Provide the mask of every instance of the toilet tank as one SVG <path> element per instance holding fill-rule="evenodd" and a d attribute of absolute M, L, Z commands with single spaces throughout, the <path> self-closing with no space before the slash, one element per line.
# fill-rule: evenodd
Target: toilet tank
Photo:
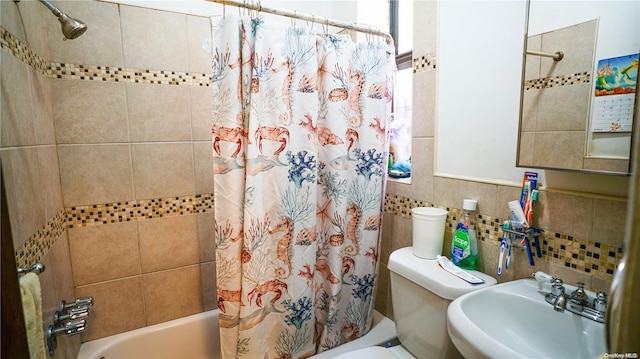
<path fill-rule="evenodd" d="M 445 271 L 438 265 L 437 260 L 429 260 L 420 258 L 413 255 L 412 247 L 406 247 L 394 251 L 390 256 L 388 264 L 390 275 L 394 321 L 400 342 L 409 351 L 418 358 L 452 358 L 460 356 L 448 337 L 446 314 L 449 303 L 458 297 L 471 291 L 483 288 L 497 283 L 493 277 L 477 271 L 469 271 L 474 275 L 485 280 L 483 284 L 473 285 Z"/>

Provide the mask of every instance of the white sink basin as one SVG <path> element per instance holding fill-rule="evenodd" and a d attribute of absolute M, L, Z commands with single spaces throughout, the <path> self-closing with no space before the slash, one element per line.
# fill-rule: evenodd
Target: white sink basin
<path fill-rule="evenodd" d="M 448 307 L 448 332 L 455 346 L 466 359 L 483 358 L 586 358 L 593 359 L 606 352 L 605 325 L 566 311 L 561 313 L 554 311 L 553 306 L 544 301 L 544 293 L 538 291 L 537 282 L 529 279 L 523 279 L 489 287 L 466 294 L 453 301 Z M 574 289 L 567 285 L 567 292 Z"/>

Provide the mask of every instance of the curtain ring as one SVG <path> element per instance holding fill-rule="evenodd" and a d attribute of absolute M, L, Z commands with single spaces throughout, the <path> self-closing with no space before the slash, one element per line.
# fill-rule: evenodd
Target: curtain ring
<path fill-rule="evenodd" d="M 325 35 L 328 35 L 329 33 L 329 21 L 328 17 L 325 17 L 325 21 L 324 28 Z"/>
<path fill-rule="evenodd" d="M 224 1 L 223 2 L 223 19 L 226 19 L 226 5 Z"/>
<path fill-rule="evenodd" d="M 292 27 L 295 31 L 296 26 L 295 21 L 295 20 L 297 16 L 296 10 L 293 10 L 294 14 L 294 15 L 295 16 L 291 17 L 291 21 Z"/>

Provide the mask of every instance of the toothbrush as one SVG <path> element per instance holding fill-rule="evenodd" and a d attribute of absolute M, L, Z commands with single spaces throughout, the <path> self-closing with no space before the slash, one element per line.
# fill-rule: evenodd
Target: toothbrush
<path fill-rule="evenodd" d="M 512 241 L 511 235 L 509 235 L 509 240 L 507 246 L 507 253 L 505 261 L 505 269 L 508 269 L 509 267 L 511 253 Z"/>
<path fill-rule="evenodd" d="M 501 276 L 502 270 L 503 260 L 504 254 L 506 247 L 506 233 L 505 229 L 508 229 L 508 221 L 505 221 L 503 225 L 503 235 L 500 246 L 500 250 L 499 261 L 497 270 L 497 274 Z"/>
<path fill-rule="evenodd" d="M 534 262 L 531 250 L 530 242 L 528 237 L 525 237 L 525 246 L 529 262 L 531 266 L 534 266 Z"/>

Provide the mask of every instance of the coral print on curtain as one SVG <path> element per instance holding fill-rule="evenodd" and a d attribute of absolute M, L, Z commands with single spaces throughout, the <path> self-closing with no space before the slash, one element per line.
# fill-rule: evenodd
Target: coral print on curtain
<path fill-rule="evenodd" d="M 390 113 L 391 80 L 395 66 L 392 47 L 383 42 L 373 41 L 354 44 L 347 36 L 317 35 L 313 28 L 265 22 L 261 17 L 251 18 L 229 15 L 212 18 L 214 43 L 213 62 L 213 137 L 217 283 L 223 358 L 304 358 L 360 337 L 370 330 L 378 270 L 379 239 L 388 148 L 387 124 Z"/>

